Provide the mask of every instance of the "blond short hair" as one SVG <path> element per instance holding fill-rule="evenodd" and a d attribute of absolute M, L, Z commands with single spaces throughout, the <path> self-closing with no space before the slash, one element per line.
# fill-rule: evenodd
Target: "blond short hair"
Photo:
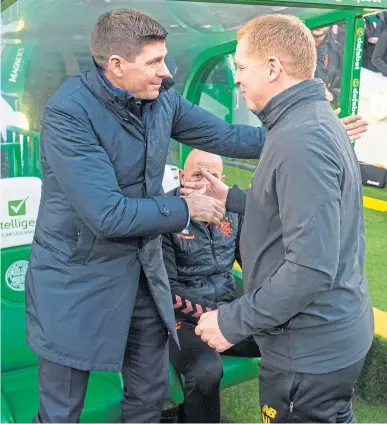
<path fill-rule="evenodd" d="M 280 61 L 288 75 L 297 79 L 310 79 L 314 77 L 316 66 L 316 51 L 315 42 L 311 32 L 299 18 L 289 15 L 273 14 L 258 17 L 252 20 L 239 29 L 237 34 L 238 40 L 246 36 L 248 37 L 248 54 L 252 56 L 264 59 L 271 56 L 276 56 Z"/>

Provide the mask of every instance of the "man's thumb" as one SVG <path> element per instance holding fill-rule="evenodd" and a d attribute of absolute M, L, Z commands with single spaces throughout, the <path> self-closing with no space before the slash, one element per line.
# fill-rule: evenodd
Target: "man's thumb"
<path fill-rule="evenodd" d="M 205 320 L 207 318 L 208 318 L 209 313 L 207 312 L 205 313 L 203 313 L 200 317 L 198 322 L 199 324 Z"/>

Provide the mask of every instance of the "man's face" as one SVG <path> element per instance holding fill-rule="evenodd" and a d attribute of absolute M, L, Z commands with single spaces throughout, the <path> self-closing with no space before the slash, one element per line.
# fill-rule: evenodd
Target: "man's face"
<path fill-rule="evenodd" d="M 129 62 L 118 56 L 112 56 L 109 61 L 109 65 L 113 73 L 118 80 L 119 86 L 131 92 L 135 98 L 143 100 L 152 100 L 158 98 L 162 80 L 166 77 L 171 75 L 165 63 L 165 58 L 167 54 L 167 49 L 164 41 L 156 41 L 147 44 L 144 46 L 133 62 Z"/>
<path fill-rule="evenodd" d="M 314 38 L 317 39 L 323 39 L 326 35 L 328 32 L 330 27 L 329 26 L 327 27 L 322 27 L 317 29 L 313 29 L 312 32 Z"/>
<path fill-rule="evenodd" d="M 270 84 L 268 80 L 269 70 L 263 61 L 248 55 L 248 41 L 247 37 L 243 37 L 238 43 L 236 48 L 235 61 L 237 68 L 237 70 L 234 78 L 235 84 L 239 85 L 247 106 L 248 110 L 261 110 L 265 106 L 270 87 Z"/>
<path fill-rule="evenodd" d="M 221 157 L 219 156 L 204 152 L 195 150 L 191 154 L 187 159 L 184 167 L 184 171 L 180 170 L 180 180 L 183 187 L 186 182 L 203 182 L 208 185 L 208 182 L 203 176 L 200 171 L 200 168 L 203 168 L 212 174 L 214 177 L 224 182 L 226 176 L 222 175 L 223 169 L 223 163 Z"/>

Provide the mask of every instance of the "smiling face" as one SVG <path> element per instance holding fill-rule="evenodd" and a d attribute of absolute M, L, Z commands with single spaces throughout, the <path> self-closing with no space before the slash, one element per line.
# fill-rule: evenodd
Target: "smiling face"
<path fill-rule="evenodd" d="M 246 36 L 239 40 L 236 50 L 235 58 L 235 62 L 237 70 L 234 78 L 235 84 L 239 85 L 242 95 L 246 101 L 246 105 L 249 110 L 261 110 L 265 105 L 269 96 L 270 84 L 268 77 L 270 73 L 270 68 L 268 68 L 268 64 L 259 58 L 249 55 L 249 48 L 248 37 Z M 279 68 L 275 71 L 278 72 Z"/>
<path fill-rule="evenodd" d="M 128 61 L 118 55 L 114 55 L 109 58 L 106 75 L 115 86 L 129 91 L 135 98 L 145 100 L 152 100 L 158 97 L 161 84 L 163 79 L 170 75 L 169 71 L 165 63 L 165 59 L 167 52 L 165 41 L 155 41 L 145 45 L 135 58 L 134 61 Z"/>
<path fill-rule="evenodd" d="M 262 110 L 267 103 L 275 96 L 294 85 L 304 80 L 313 78 L 316 65 L 316 54 L 315 43 L 310 31 L 298 18 L 288 15 L 266 15 L 253 19 L 238 30 L 238 42 L 235 57 L 235 62 L 237 69 L 235 76 L 235 84 L 239 85 L 247 106 L 249 110 Z"/>
<path fill-rule="evenodd" d="M 166 77 L 170 75 L 169 71 L 165 63 L 165 58 L 167 53 L 166 42 L 167 32 L 159 23 L 150 17 L 134 9 L 116 9 L 108 12 L 100 16 L 91 34 L 90 50 L 97 65 L 104 71 L 106 76 L 115 87 L 127 90 L 136 98 L 142 100 L 152 100 L 158 97 L 162 81 Z"/>

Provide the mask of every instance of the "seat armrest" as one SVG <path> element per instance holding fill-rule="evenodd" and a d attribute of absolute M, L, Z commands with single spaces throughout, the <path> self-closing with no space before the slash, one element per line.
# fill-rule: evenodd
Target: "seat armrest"
<path fill-rule="evenodd" d="M 243 276 L 242 271 L 240 271 L 234 267 L 231 271 L 232 274 L 235 282 L 236 294 L 237 299 L 243 295 Z"/>

